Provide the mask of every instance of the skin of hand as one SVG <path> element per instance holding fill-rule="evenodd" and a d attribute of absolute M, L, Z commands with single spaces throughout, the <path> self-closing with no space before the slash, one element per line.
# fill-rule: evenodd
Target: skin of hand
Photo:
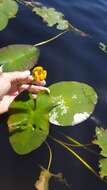
<path fill-rule="evenodd" d="M 14 71 L 16 72 L 1 73 L 0 76 L 0 114 L 4 113 L 8 111 L 9 107 L 12 102 L 19 94 L 25 90 L 27 90 L 33 94 L 35 94 L 39 92 L 40 91 L 48 91 L 48 88 L 47 88 L 43 86 L 47 83 L 44 80 L 39 82 L 35 82 L 34 83 L 33 78 L 30 74 L 30 72 L 31 71 L 27 70 L 22 72 Z"/>

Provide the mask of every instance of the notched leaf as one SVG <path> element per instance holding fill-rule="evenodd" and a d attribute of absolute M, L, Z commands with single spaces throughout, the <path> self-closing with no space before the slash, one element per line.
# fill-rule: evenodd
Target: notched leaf
<path fill-rule="evenodd" d="M 49 95 L 44 92 L 45 99 L 41 97 L 43 95 L 38 95 L 37 99 L 33 99 L 30 93 L 29 97 L 25 101 L 16 99 L 11 105 L 10 110 L 10 114 L 8 120 L 8 124 L 10 136 L 9 139 L 12 146 L 15 152 L 22 155 L 23 154 L 27 154 L 38 148 L 46 139 L 48 135 L 49 131 L 49 110 L 50 106 Z"/>
<path fill-rule="evenodd" d="M 107 158 L 103 159 L 102 158 L 99 162 L 100 166 L 100 175 L 101 177 L 106 179 L 107 181 Z"/>
<path fill-rule="evenodd" d="M 105 156 L 106 158 L 107 156 L 107 130 L 104 130 L 106 129 L 96 127 L 96 138 L 93 142 L 93 143 L 98 145 L 101 149 L 101 155 Z"/>

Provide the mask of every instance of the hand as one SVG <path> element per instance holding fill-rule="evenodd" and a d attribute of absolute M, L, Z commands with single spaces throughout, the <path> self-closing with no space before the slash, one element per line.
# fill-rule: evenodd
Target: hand
<path fill-rule="evenodd" d="M 23 72 L 12 72 L 4 73 L 0 74 L 0 114 L 1 114 L 8 111 L 10 105 L 15 98 L 17 96 L 22 92 L 25 90 L 27 90 L 34 94 L 40 92 L 38 91 L 47 90 L 47 91 L 49 90 L 45 87 L 43 86 L 47 83 L 44 81 L 43 81 L 36 83 L 37 84 L 32 83 L 33 79 L 31 75 L 30 76 L 30 71 L 25 71 Z"/>

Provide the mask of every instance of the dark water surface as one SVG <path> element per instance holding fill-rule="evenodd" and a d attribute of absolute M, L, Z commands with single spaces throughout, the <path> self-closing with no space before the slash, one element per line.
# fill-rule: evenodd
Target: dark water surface
<path fill-rule="evenodd" d="M 48 1 L 44 0 L 42 2 L 49 6 L 53 6 L 64 13 L 66 17 L 73 25 L 90 34 L 90 37 L 82 37 L 73 33 L 68 33 L 59 39 L 45 46 L 41 47 L 41 55 L 39 63 L 45 66 L 48 71 L 47 85 L 59 81 L 78 81 L 87 83 L 95 88 L 99 96 L 99 102 L 93 115 L 94 118 L 106 128 L 107 128 L 107 60 L 107 54 L 104 54 L 98 47 L 98 43 L 102 41 L 107 44 L 107 0 L 59 0 Z M 44 145 L 39 149 L 28 155 L 22 157 L 15 154 L 11 148 L 8 139 L 8 134 L 5 126 L 1 126 L 0 139 L 0 190 L 34 190 L 33 184 L 40 171 L 39 167 L 37 167 L 37 163 L 41 163 L 46 168 L 48 155 L 46 146 Z M 8 26 L 4 31 L 0 32 L 0 47 L 4 46 L 8 44 L 24 44 L 22 43 L 33 44 L 41 41 L 47 39 L 58 32 L 54 29 L 47 29 L 47 27 L 40 22 L 41 20 L 28 9 L 21 6 L 17 18 L 10 21 Z M 54 155 L 52 166 L 52 172 L 63 172 L 69 184 L 71 184 L 70 190 L 107 190 L 107 184 L 102 182 L 89 171 L 75 158 L 68 153 L 66 153 L 62 147 L 50 141 Z M 91 118 L 83 123 L 73 128 L 69 128 L 62 130 L 83 143 L 91 142 L 90 141 L 94 135 L 95 123 Z M 75 150 L 98 171 L 96 164 L 98 161 L 98 156 L 86 152 L 80 149 Z M 67 190 L 67 187 L 57 182 L 52 181 L 50 190 Z M 57 127 L 51 126 L 51 133 L 56 136 Z M 1 121 L 3 121 L 3 117 Z M 98 149 L 94 147 L 94 149 Z"/>

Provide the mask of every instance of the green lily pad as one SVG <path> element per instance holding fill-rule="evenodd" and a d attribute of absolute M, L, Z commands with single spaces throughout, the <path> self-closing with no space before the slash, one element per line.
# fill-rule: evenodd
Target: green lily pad
<path fill-rule="evenodd" d="M 7 26 L 8 22 L 8 18 L 4 13 L 0 12 L 0 31 L 1 31 Z"/>
<path fill-rule="evenodd" d="M 8 120 L 8 124 L 10 136 L 9 139 L 12 146 L 15 152 L 21 155 L 29 153 L 34 150 L 38 148 L 46 139 L 48 135 L 49 131 L 49 114 L 50 106 L 49 101 L 50 103 L 49 95 L 45 93 L 44 92 L 45 102 L 44 100 L 42 101 L 42 94 L 39 95 L 35 101 L 35 99 L 33 100 L 31 96 L 32 95 L 28 96 L 28 99 L 24 101 L 22 100 L 18 100 L 16 99 L 11 105 L 10 110 L 10 114 Z M 44 101 L 44 105 L 43 102 L 43 101 Z"/>
<path fill-rule="evenodd" d="M 59 82 L 55 84 L 53 84 L 49 87 L 51 94 L 50 92 L 50 96 L 54 105 L 55 105 L 53 109 L 51 111 L 49 115 L 49 121 L 53 124 L 60 126 L 66 126 L 71 125 L 73 126 L 82 122 L 88 118 L 94 110 L 95 106 L 97 102 L 97 95 L 93 88 L 86 84 L 78 82 Z"/>
<path fill-rule="evenodd" d="M 2 66 L 2 70 L 3 72 L 18 71 L 22 71 L 33 68 L 37 61 L 39 57 L 40 52 L 39 49 L 31 45 L 9 45 L 9 46 L 1 48 L 0 49 L 0 65 Z"/>
<path fill-rule="evenodd" d="M 18 9 L 18 5 L 16 1 L 12 0 L 1 0 L 0 3 L 0 12 L 2 12 L 9 18 L 10 18 L 14 17 L 17 13 Z"/>
<path fill-rule="evenodd" d="M 12 0 L 1 0 L 0 3 L 0 31 L 4 29 L 7 25 L 8 24 L 8 20 L 13 17 L 15 17 L 16 13 L 17 15 L 18 7 L 18 3 L 17 5 L 16 1 Z"/>
<path fill-rule="evenodd" d="M 99 145 L 99 146 L 102 150 L 101 151 L 101 155 L 105 156 L 106 158 L 107 156 L 107 130 L 104 130 L 106 129 L 96 127 L 96 139 L 92 142 L 95 144 Z"/>
<path fill-rule="evenodd" d="M 103 159 L 102 159 L 99 161 L 100 165 L 100 175 L 102 178 L 106 177 L 107 179 L 107 158 Z"/>

